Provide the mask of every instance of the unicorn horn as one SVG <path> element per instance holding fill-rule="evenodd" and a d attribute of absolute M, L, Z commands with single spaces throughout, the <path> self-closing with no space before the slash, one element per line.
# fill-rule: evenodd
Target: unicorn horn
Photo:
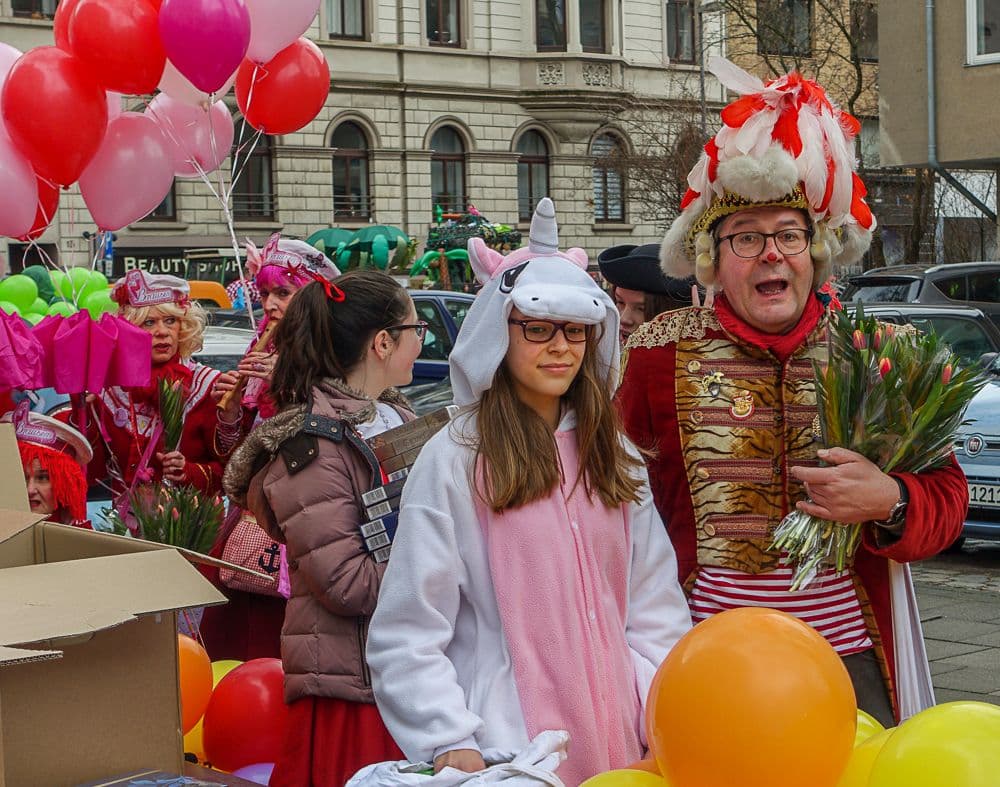
<path fill-rule="evenodd" d="M 553 203 L 549 197 L 544 197 L 537 203 L 531 222 L 528 247 L 530 251 L 542 254 L 551 254 L 558 251 L 558 230 Z"/>

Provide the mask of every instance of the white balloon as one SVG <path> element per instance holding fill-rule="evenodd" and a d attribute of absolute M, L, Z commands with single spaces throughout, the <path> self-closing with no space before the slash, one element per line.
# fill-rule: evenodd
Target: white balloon
<path fill-rule="evenodd" d="M 158 88 L 162 92 L 183 103 L 193 106 L 205 106 L 210 102 L 211 96 L 197 88 L 173 66 L 171 62 L 167 60 Z M 234 72 L 231 76 L 215 94 L 215 98 L 219 99 L 227 93 L 235 81 L 237 72 Z"/>

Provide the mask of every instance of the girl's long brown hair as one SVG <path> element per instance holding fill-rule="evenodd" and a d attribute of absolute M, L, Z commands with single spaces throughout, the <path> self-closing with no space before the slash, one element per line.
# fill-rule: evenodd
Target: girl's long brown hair
<path fill-rule="evenodd" d="M 502 363 L 477 406 L 478 438 L 476 445 L 476 467 L 482 470 L 481 498 L 496 512 L 519 507 L 548 495 L 559 484 L 562 472 L 574 472 L 574 468 L 561 468 L 553 431 L 537 413 L 519 399 L 506 364 Z M 575 410 L 580 465 L 573 485 L 582 483 L 589 497 L 597 495 L 607 507 L 638 501 L 643 482 L 634 471 L 643 463 L 627 452 L 622 441 L 618 414 L 598 367 L 595 335 L 588 338 L 581 367 L 563 400 Z"/>

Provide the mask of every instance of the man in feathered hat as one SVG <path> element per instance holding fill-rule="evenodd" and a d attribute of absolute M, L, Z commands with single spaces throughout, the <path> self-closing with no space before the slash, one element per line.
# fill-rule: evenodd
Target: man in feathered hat
<path fill-rule="evenodd" d="M 626 367 L 618 399 L 627 430 L 638 445 L 657 450 L 649 464 L 653 495 L 674 543 L 695 621 L 734 607 L 753 605 L 782 609 L 813 625 L 841 655 L 853 681 L 860 706 L 887 724 L 932 696 L 918 621 L 902 619 L 909 573 L 890 571 L 890 563 L 924 559 L 944 549 L 960 535 L 967 499 L 967 484 L 957 464 L 926 473 L 886 475 L 861 455 L 844 449 L 816 450 L 817 415 L 813 363 L 824 359 L 828 300 L 817 290 L 827 281 L 832 263 L 850 265 L 866 251 L 876 222 L 864 200 L 865 188 L 854 170 L 854 140 L 860 124 L 832 104 L 820 86 L 793 73 L 765 84 L 720 58 L 711 65 L 724 84 L 742 96 L 722 110 L 723 127 L 708 144 L 690 176 L 680 215 L 666 234 L 660 253 L 663 272 L 679 278 L 694 273 L 701 284 L 715 289 L 714 307 L 694 307 L 664 314 L 636 330 L 627 346 Z M 863 542 L 849 570 L 827 569 L 808 589 L 791 591 L 791 569 L 770 546 L 773 530 L 795 504 L 807 512 L 839 523 L 865 522 Z"/>

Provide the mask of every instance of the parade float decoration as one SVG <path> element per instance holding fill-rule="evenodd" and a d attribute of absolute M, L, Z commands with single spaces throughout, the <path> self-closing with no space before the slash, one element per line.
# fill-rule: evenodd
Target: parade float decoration
<path fill-rule="evenodd" d="M 444 213 L 439 205 L 435 211 L 436 222 L 430 227 L 425 245 L 426 251 L 416 262 L 410 270 L 410 276 L 427 275 L 440 289 L 460 289 L 473 284 L 474 278 L 468 260 L 467 243 L 472 238 L 480 238 L 488 247 L 504 253 L 519 248 L 522 234 L 508 224 L 491 222 L 471 204 L 465 213 Z"/>

